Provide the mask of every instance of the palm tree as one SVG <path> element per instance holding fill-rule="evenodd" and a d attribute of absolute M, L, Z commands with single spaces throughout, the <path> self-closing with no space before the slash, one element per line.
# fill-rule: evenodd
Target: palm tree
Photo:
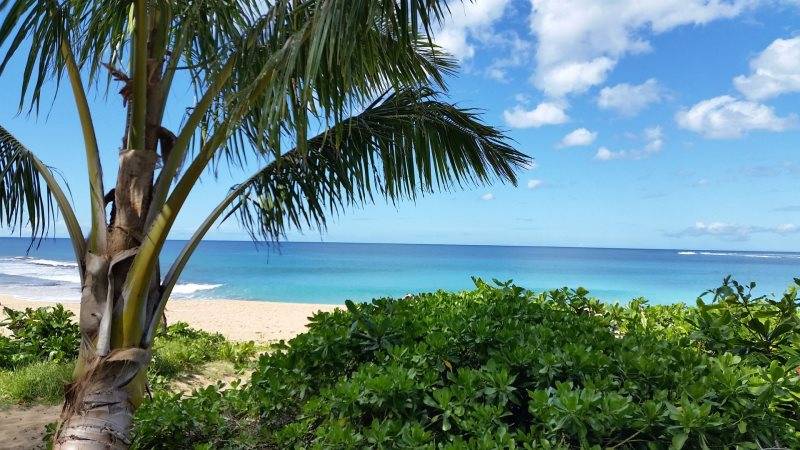
<path fill-rule="evenodd" d="M 483 124 L 475 111 L 448 104 L 443 98 L 446 77 L 456 66 L 432 41 L 431 34 L 448 11 L 445 0 L 83 0 L 0 0 L 5 17 L 0 28 L 0 46 L 7 49 L 0 65 L 0 76 L 14 57 L 25 52 L 19 107 L 37 113 L 45 81 L 57 87 L 65 74 L 76 105 L 84 141 L 91 210 L 91 226 L 87 238 L 54 172 L 8 131 L 0 126 L 0 214 L 6 227 L 30 227 L 34 238 L 47 234 L 57 213 L 63 217 L 79 266 L 82 283 L 80 322 L 82 341 L 73 383 L 68 386 L 55 448 L 127 447 L 134 409 L 142 402 L 154 336 L 172 289 L 200 240 L 218 219 L 234 216 L 253 238 L 274 240 L 283 236 L 287 227 L 324 229 L 327 218 L 350 206 L 368 204 L 380 197 L 393 202 L 436 191 L 500 180 L 516 183 L 514 170 L 528 162 L 528 157 L 514 149 L 499 130 Z M 247 168 L 255 160 L 263 167 L 232 189 L 211 212 L 163 276 L 158 257 L 170 230 L 192 188 L 219 165 Z M 105 191 L 93 117 L 87 99 L 87 89 L 119 83 L 127 113 L 115 187 Z M 173 85 L 181 82 L 194 91 L 197 102 L 189 107 L 180 125 L 162 123 Z"/>

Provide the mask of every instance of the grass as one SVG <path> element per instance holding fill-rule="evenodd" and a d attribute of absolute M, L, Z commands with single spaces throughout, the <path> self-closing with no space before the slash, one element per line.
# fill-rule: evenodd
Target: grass
<path fill-rule="evenodd" d="M 0 328 L 6 328 L 8 336 L 0 335 L 0 404 L 58 403 L 63 397 L 64 385 L 71 381 L 79 338 L 79 330 L 72 314 L 60 307 L 15 311 L 7 308 L 2 311 L 6 318 L 0 321 Z M 253 366 L 256 355 L 268 348 L 251 342 L 230 342 L 223 335 L 191 328 L 185 323 L 178 322 L 161 331 L 154 344 L 154 356 L 147 372 L 152 390 L 170 390 L 170 384 L 196 377 L 205 380 L 216 381 L 214 372 L 206 374 L 206 367 L 215 362 L 223 363 L 225 368 L 219 376 L 228 379 L 245 369 Z"/>
<path fill-rule="evenodd" d="M 34 402 L 55 404 L 63 400 L 64 390 L 64 385 L 70 382 L 74 366 L 72 362 L 67 363 L 61 362 L 46 361 L 29 364 L 13 371 L 0 371 L 0 404 L 30 403 Z"/>

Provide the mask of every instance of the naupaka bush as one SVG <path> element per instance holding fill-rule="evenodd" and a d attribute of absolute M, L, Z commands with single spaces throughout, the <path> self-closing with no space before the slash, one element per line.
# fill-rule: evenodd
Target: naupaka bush
<path fill-rule="evenodd" d="M 638 298 L 626 306 L 604 304 L 590 297 L 585 289 L 563 289 L 537 294 L 508 283 L 489 284 L 477 279 L 474 291 L 457 293 L 437 292 L 404 299 L 380 299 L 364 304 L 347 303 L 347 309 L 314 315 L 308 331 L 261 358 L 249 384 L 220 393 L 212 387 L 185 399 L 156 399 L 138 413 L 136 439 L 140 447 L 179 447 L 168 438 L 178 431 L 194 438 L 192 443 L 216 447 L 401 448 L 671 448 L 772 447 L 797 448 L 800 444 L 798 431 L 800 327 L 794 286 L 780 300 L 750 297 L 728 280 L 708 305 L 702 300 L 696 308 L 683 305 L 653 306 Z M 765 347 L 761 327 L 777 339 Z M 752 318 L 738 309 L 750 309 Z M 164 422 L 164 416 L 180 418 Z"/>

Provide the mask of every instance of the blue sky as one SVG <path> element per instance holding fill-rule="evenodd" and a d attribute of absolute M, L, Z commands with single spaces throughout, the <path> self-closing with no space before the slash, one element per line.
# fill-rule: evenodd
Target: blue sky
<path fill-rule="evenodd" d="M 482 108 L 485 121 L 505 129 L 521 149 L 536 158 L 536 167 L 519 173 L 520 186 L 495 185 L 459 192 L 438 194 L 393 206 L 380 204 L 353 210 L 332 221 L 324 234 L 290 232 L 291 240 L 373 242 L 397 242 L 800 251 L 800 1 L 613 0 L 476 0 L 471 5 L 452 4 L 453 16 L 436 35 L 437 41 L 460 59 L 460 75 L 450 80 L 450 98 L 459 105 Z M 68 90 L 61 91 L 51 106 L 45 103 L 38 119 L 16 114 L 20 60 L 0 80 L 5 100 L 0 106 L 0 121 L 50 164 L 60 169 L 70 184 L 80 217 L 88 218 L 81 137 Z M 114 177 L 124 113 L 118 96 L 97 94 L 92 101 L 109 184 Z M 208 176 L 192 195 L 171 236 L 186 238 L 223 193 L 245 174 L 223 172 L 217 180 Z M 210 232 L 210 239 L 244 239 L 233 220 Z M 179 124 L 183 109 L 176 104 L 167 113 L 166 123 Z"/>

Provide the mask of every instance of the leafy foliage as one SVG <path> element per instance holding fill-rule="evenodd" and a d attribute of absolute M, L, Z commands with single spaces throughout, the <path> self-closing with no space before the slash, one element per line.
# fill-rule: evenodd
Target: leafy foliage
<path fill-rule="evenodd" d="M 3 312 L 6 317 L 0 322 L 0 327 L 4 327 L 10 332 L 10 336 L 0 340 L 0 368 L 11 368 L 20 367 L 35 362 L 46 361 L 63 362 L 72 361 L 77 357 L 80 340 L 80 332 L 73 320 L 74 314 L 59 304 L 53 307 L 30 308 L 20 311 L 4 307 Z"/>
<path fill-rule="evenodd" d="M 797 288 L 800 284 L 800 279 L 795 279 L 795 286 L 790 287 L 778 300 L 766 296 L 754 297 L 751 293 L 756 284 L 742 285 L 736 281 L 726 277 L 722 286 L 714 290 L 708 291 L 704 296 L 713 295 L 712 303 L 707 305 L 702 298 L 698 299 L 698 314 L 691 320 L 696 330 L 693 337 L 704 344 L 706 348 L 718 354 L 727 351 L 744 356 L 749 356 L 762 360 L 765 364 L 774 359 L 784 363 L 790 360 L 800 366 L 800 317 L 797 312 L 800 301 L 797 296 Z"/>
<path fill-rule="evenodd" d="M 14 229 L 21 229 L 27 225 L 31 228 L 32 237 L 45 235 L 56 214 L 55 206 L 49 186 L 42 181 L 41 172 L 44 166 L 34 157 L 32 153 L 4 128 L 0 125 L 0 218 L 4 226 Z"/>
<path fill-rule="evenodd" d="M 63 395 L 63 386 L 71 381 L 74 364 L 80 341 L 80 332 L 73 313 L 59 304 L 53 307 L 19 310 L 4 308 L 5 317 L 0 323 L 7 331 L 8 336 L 0 334 L 0 389 L 3 402 L 55 401 Z M 161 331 L 155 340 L 153 361 L 149 367 L 149 378 L 153 387 L 163 387 L 169 381 L 197 370 L 204 363 L 212 361 L 229 361 L 239 368 L 252 364 L 254 357 L 262 349 L 252 342 L 230 342 L 220 334 L 194 329 L 185 323 L 178 322 Z"/>
<path fill-rule="evenodd" d="M 514 169 L 527 163 L 530 158 L 511 147 L 498 129 L 481 124 L 475 111 L 459 109 L 441 101 L 434 90 L 417 86 L 385 94 L 359 114 L 342 121 L 332 128 L 309 140 L 305 154 L 296 149 L 287 153 L 235 189 L 242 191 L 237 207 L 239 222 L 255 237 L 274 239 L 282 236 L 286 227 L 324 227 L 327 213 L 336 213 L 348 206 L 366 204 L 377 195 L 393 202 L 440 190 L 488 182 L 495 177 L 517 183 Z"/>
<path fill-rule="evenodd" d="M 182 446 L 306 448 L 720 448 L 799 447 L 800 376 L 791 355 L 797 351 L 797 330 L 787 331 L 786 345 L 755 353 L 740 339 L 718 341 L 698 317 L 711 312 L 682 305 L 652 306 L 638 298 L 626 306 L 601 304 L 582 289 L 565 289 L 536 294 L 506 282 L 491 286 L 478 279 L 471 292 L 422 294 L 406 300 L 378 299 L 369 304 L 347 304 L 347 309 L 314 315 L 309 331 L 262 358 L 248 385 L 223 392 L 208 388 L 189 397 L 155 400 L 137 412 L 136 443 L 141 448 L 174 448 L 179 444 L 165 439 L 177 433 L 194 438 Z M 738 329 L 741 337 L 748 326 L 736 312 L 728 312 L 733 318 L 725 327 Z M 747 299 L 748 307 L 772 304 L 765 298 Z M 710 310 L 723 314 L 729 303 L 717 302 L 723 306 Z M 736 288 L 726 293 L 745 301 Z M 175 423 L 162 422 L 159 417 L 172 417 Z"/>
<path fill-rule="evenodd" d="M 212 333 L 192 328 L 187 323 L 179 322 L 170 325 L 157 336 L 153 348 L 153 359 L 149 367 L 151 377 L 156 378 L 162 377 L 168 379 L 196 368 L 202 363 L 219 360 L 226 360 L 238 365 L 242 365 L 249 361 L 256 353 L 257 349 L 253 342 L 237 343 L 226 340 L 224 336 L 218 333 Z"/>

